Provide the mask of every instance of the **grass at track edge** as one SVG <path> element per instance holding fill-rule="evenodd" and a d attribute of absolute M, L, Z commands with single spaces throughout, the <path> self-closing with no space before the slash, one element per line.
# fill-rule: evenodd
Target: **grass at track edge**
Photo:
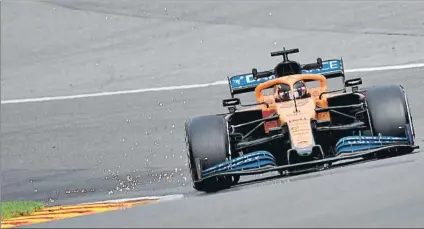
<path fill-rule="evenodd" d="M 21 216 L 26 216 L 31 214 L 40 210 L 44 207 L 44 204 L 39 202 L 31 201 L 4 201 L 6 202 L 1 202 L 1 219 L 3 220 Z"/>

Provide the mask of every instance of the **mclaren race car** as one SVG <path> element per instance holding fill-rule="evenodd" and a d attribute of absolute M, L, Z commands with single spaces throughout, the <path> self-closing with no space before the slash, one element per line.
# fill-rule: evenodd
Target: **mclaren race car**
<path fill-rule="evenodd" d="M 215 191 L 230 187 L 238 183 L 241 175 L 251 175 L 274 171 L 278 171 L 281 175 L 309 171 L 314 171 L 331 168 L 334 162 L 349 159 L 375 159 L 413 152 L 419 147 L 415 145 L 415 135 L 412 117 L 406 93 L 401 85 L 383 85 L 360 89 L 362 78 L 346 79 L 342 59 L 323 60 L 319 57 L 315 63 L 302 65 L 295 61 L 289 60 L 288 54 L 299 53 L 299 49 L 284 50 L 272 52 L 270 56 L 283 56 L 283 60 L 276 65 L 274 69 L 260 72 L 252 68 L 252 73 L 228 77 L 231 98 L 223 100 L 223 106 L 228 107 L 229 113 L 192 117 L 185 122 L 185 133 L 189 163 L 194 189 L 201 191 Z M 256 103 L 242 105 L 236 94 L 254 92 Z M 327 79 L 341 78 L 343 85 L 340 90 L 328 91 Z M 315 81 L 316 86 L 308 86 Z"/>

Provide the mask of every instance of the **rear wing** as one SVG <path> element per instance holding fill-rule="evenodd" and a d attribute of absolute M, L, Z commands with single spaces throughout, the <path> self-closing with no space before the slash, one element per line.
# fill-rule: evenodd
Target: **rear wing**
<path fill-rule="evenodd" d="M 270 80 L 275 79 L 275 75 L 268 76 L 270 77 L 254 79 L 252 72 L 247 74 L 244 74 L 228 77 L 229 86 L 231 95 L 240 94 L 254 91 L 257 85 L 266 82 Z M 324 76 L 328 79 L 342 77 L 343 84 L 345 80 L 345 75 L 344 71 L 343 60 L 341 59 L 330 59 L 322 62 L 322 68 L 320 69 L 302 70 L 301 74 L 320 74 Z"/>

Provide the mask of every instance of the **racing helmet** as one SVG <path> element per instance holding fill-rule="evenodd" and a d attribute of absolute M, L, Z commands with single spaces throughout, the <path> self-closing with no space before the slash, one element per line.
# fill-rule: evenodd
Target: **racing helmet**
<path fill-rule="evenodd" d="M 283 101 L 287 101 L 291 99 L 292 97 L 292 93 L 290 91 L 290 86 L 286 84 L 279 84 L 277 87 L 277 96 L 278 100 Z"/>
<path fill-rule="evenodd" d="M 304 98 L 308 95 L 307 90 L 306 84 L 301 80 L 299 81 L 298 81 L 293 85 L 293 89 L 294 97 L 297 99 Z"/>

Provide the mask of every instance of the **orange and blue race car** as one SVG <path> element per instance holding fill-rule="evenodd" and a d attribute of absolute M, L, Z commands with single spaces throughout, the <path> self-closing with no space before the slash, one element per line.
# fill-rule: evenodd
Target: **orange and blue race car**
<path fill-rule="evenodd" d="M 377 159 L 415 152 L 418 147 L 415 143 L 415 135 L 412 117 L 405 89 L 400 85 L 392 84 L 362 88 L 358 87 L 363 83 L 361 78 L 346 79 L 342 59 L 323 60 L 319 57 L 315 63 L 302 65 L 295 61 L 289 60 L 288 54 L 299 53 L 299 49 L 284 50 L 272 52 L 270 56 L 283 56 L 283 60 L 270 70 L 260 72 L 252 68 L 252 73 L 228 77 L 231 98 L 223 100 L 223 106 L 228 107 L 229 113 L 192 117 L 185 122 L 185 135 L 190 169 L 194 188 L 199 191 L 215 191 L 230 187 L 238 183 L 241 175 L 249 175 L 277 171 L 282 175 L 287 175 L 331 168 L 336 161 L 351 159 Z M 257 103 L 243 105 L 236 94 L 253 92 Z M 343 88 L 329 92 L 327 81 L 333 78 L 342 78 Z M 315 82 L 316 86 L 308 86 Z"/>

